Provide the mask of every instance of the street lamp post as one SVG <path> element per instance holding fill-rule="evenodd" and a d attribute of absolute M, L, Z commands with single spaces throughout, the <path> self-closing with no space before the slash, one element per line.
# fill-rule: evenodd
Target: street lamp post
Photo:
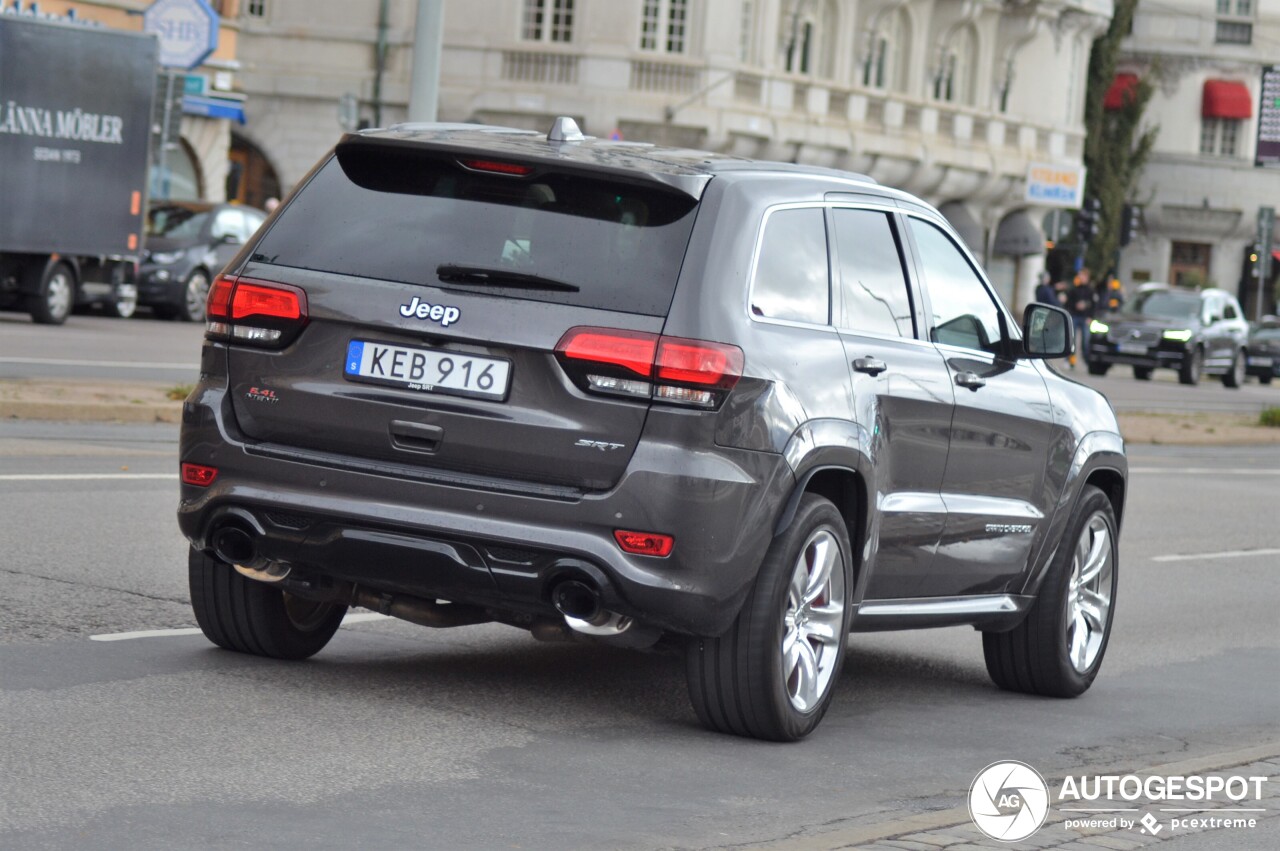
<path fill-rule="evenodd" d="M 437 118 L 440 65 L 443 37 L 443 0 L 418 0 L 412 63 L 411 88 L 407 119 L 411 122 L 434 122 Z"/>

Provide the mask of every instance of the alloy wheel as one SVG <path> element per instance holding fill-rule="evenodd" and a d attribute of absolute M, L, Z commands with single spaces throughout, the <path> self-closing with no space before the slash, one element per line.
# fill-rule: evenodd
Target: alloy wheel
<path fill-rule="evenodd" d="M 64 317 L 70 313 L 72 305 L 73 293 L 73 287 L 69 275 L 60 269 L 52 274 L 48 281 L 46 289 L 46 304 L 49 315 L 55 317 Z"/>
<path fill-rule="evenodd" d="M 1066 597 L 1066 638 L 1069 658 L 1073 668 L 1080 673 L 1085 673 L 1093 666 L 1105 641 L 1111 610 L 1113 587 L 1114 557 L 1110 526 L 1101 513 L 1095 513 L 1083 527 L 1073 555 L 1072 570 Z"/>
<path fill-rule="evenodd" d="M 788 589 L 781 651 L 784 679 L 790 702 L 797 711 L 807 712 L 819 704 L 829 688 L 841 645 L 844 641 L 845 572 L 839 544 L 833 534 L 825 529 L 817 529 L 799 551 Z"/>

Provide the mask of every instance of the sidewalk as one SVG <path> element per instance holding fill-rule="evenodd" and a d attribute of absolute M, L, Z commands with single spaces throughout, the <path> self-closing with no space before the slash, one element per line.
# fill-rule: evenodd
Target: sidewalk
<path fill-rule="evenodd" d="M 23 379 L 19 380 L 0 380 L 0 419 L 124 422 L 180 422 L 182 386 L 157 382 L 99 380 Z M 1122 433 L 1130 444 L 1203 445 L 1239 445 L 1280 443 L 1280 429 L 1257 426 L 1256 418 L 1241 414 L 1129 412 L 1119 414 Z"/>

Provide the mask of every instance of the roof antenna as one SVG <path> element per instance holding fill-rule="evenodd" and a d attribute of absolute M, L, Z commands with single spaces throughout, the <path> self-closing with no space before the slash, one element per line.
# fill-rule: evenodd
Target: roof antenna
<path fill-rule="evenodd" d="M 547 136 L 549 142 L 582 142 L 587 138 L 582 132 L 574 119 L 566 116 L 560 116 L 555 119 Z"/>

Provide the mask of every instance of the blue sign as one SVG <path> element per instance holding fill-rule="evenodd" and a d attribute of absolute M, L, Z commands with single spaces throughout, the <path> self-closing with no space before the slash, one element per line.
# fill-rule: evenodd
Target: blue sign
<path fill-rule="evenodd" d="M 164 67 L 188 70 L 198 66 L 217 48 L 219 31 L 219 17 L 204 0 L 156 0 L 144 13 L 144 31 L 158 35 L 160 45 L 159 64 Z"/>

